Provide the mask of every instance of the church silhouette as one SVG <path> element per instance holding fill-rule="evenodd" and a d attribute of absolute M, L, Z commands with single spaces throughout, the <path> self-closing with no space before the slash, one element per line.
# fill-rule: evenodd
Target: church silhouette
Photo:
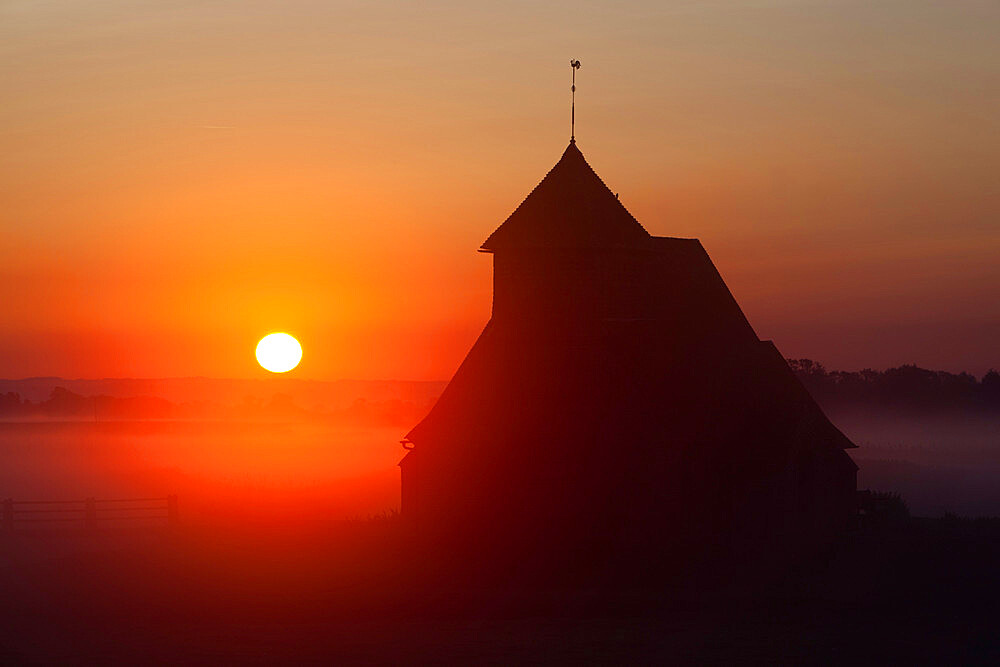
<path fill-rule="evenodd" d="M 494 287 L 491 319 L 431 411 L 403 440 L 401 514 L 419 535 L 487 553 L 505 553 L 527 561 L 639 556 L 648 559 L 715 553 L 764 558 L 825 544 L 850 525 L 856 513 L 856 466 L 844 450 L 855 447 L 828 419 L 794 375 L 772 342 L 759 340 L 699 240 L 651 236 L 600 179 L 572 140 L 556 165 L 479 250 L 493 255 Z"/>

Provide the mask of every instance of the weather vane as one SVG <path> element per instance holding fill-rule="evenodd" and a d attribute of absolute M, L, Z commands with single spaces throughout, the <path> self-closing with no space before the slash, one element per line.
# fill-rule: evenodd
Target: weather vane
<path fill-rule="evenodd" d="M 576 88 L 575 83 L 575 72 L 582 66 L 579 60 L 570 59 L 570 63 L 572 74 L 572 82 L 571 91 L 572 95 L 571 108 L 571 143 L 575 143 L 575 92 Z"/>

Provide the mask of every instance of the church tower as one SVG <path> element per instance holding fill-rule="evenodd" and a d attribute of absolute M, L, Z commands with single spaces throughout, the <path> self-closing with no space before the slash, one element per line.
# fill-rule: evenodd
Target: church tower
<path fill-rule="evenodd" d="M 520 554 L 662 554 L 720 548 L 759 553 L 825 542 L 849 524 L 855 511 L 856 467 L 844 450 L 854 446 L 827 418 L 795 377 L 773 344 L 757 337 L 699 240 L 651 236 L 595 173 L 573 140 L 548 174 L 479 249 L 493 255 L 494 287 L 492 317 L 430 413 L 406 435 L 402 474 L 402 516 L 420 532 Z"/>

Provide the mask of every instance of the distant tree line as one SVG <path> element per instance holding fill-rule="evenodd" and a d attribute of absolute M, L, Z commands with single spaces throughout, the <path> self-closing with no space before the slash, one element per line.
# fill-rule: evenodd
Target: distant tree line
<path fill-rule="evenodd" d="M 55 387 L 47 400 L 31 401 L 14 392 L 0 394 L 0 419 L 56 419 L 79 420 L 141 419 L 272 418 L 305 416 L 328 417 L 359 424 L 411 426 L 424 416 L 433 402 L 414 402 L 396 399 L 381 401 L 356 400 L 348 407 L 332 410 L 318 404 L 308 408 L 299 407 L 288 394 L 276 394 L 269 400 L 247 396 L 239 405 L 224 405 L 208 401 L 176 403 L 157 397 L 84 396 L 62 387 Z M 1000 373 L 992 369 L 980 380 L 970 374 L 927 370 L 914 365 L 906 365 L 881 371 L 869 369 L 855 372 L 828 370 L 821 364 L 809 359 L 788 359 L 791 368 L 809 391 L 823 406 L 857 403 L 918 409 L 943 409 L 1000 411 Z"/>
<path fill-rule="evenodd" d="M 1000 373 L 992 369 L 980 380 L 968 373 L 953 373 L 929 370 L 913 365 L 905 365 L 881 371 L 869 369 L 853 372 L 828 370 L 821 364 L 809 359 L 788 359 L 791 368 L 809 391 L 822 404 L 847 403 L 866 403 L 916 409 L 979 409 L 1000 411 Z"/>
<path fill-rule="evenodd" d="M 136 417 L 147 419 L 169 418 L 176 416 L 183 411 L 180 407 L 162 398 L 146 397 L 83 396 L 61 387 L 55 387 L 47 400 L 34 402 L 23 398 L 17 393 L 11 392 L 0 394 L 0 418 L 48 418 L 52 419 L 87 420 Z"/>
<path fill-rule="evenodd" d="M 55 387 L 47 400 L 31 401 L 14 392 L 0 394 L 0 420 L 55 420 L 78 421 L 201 419 L 275 419 L 308 418 L 332 419 L 342 422 L 360 425 L 388 425 L 400 427 L 409 427 L 425 415 L 431 406 L 398 399 L 375 401 L 359 399 L 342 409 L 327 409 L 322 406 L 314 406 L 308 409 L 300 406 L 287 394 L 274 394 L 268 401 L 248 395 L 238 405 L 228 405 L 207 401 L 175 403 L 159 397 L 141 396 L 135 397 L 85 396 L 61 387 Z"/>

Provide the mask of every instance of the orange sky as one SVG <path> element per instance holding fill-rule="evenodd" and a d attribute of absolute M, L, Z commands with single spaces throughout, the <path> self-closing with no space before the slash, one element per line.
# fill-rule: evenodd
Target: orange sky
<path fill-rule="evenodd" d="M 774 339 L 786 356 L 808 356 L 843 369 L 906 363 L 980 373 L 1000 363 L 1000 5 L 986 1 L 799 1 L 418 3 L 286 1 L 48 3 L 6 0 L 0 14 L 0 376 L 257 376 L 253 347 L 263 334 L 280 329 L 297 335 L 306 351 L 298 377 L 440 379 L 449 377 L 489 315 L 491 262 L 474 250 L 555 163 L 568 141 L 568 59 L 579 57 L 578 140 L 591 164 L 652 234 L 700 237 L 761 337 Z"/>

